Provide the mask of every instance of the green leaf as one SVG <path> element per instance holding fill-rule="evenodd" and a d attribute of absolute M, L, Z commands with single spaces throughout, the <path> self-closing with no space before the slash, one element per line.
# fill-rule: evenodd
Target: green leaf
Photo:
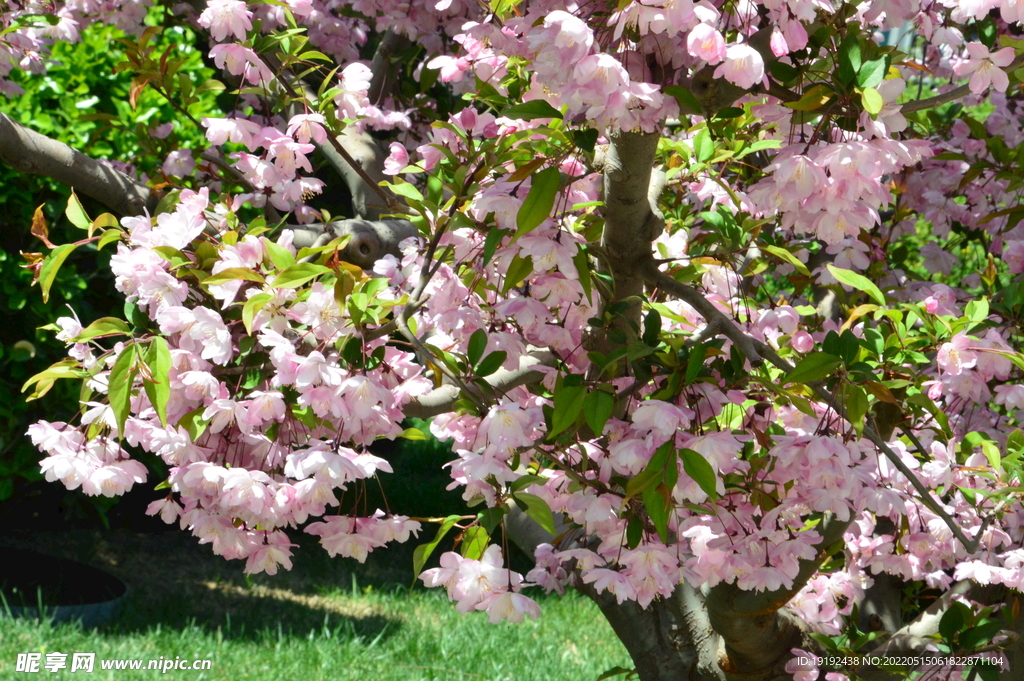
<path fill-rule="evenodd" d="M 82 369 L 78 361 L 71 359 L 67 359 L 53 364 L 45 370 L 34 375 L 23 384 L 20 392 L 25 392 L 34 385 L 40 385 L 25 401 L 31 401 L 44 395 L 52 387 L 56 380 L 67 378 L 80 378 L 90 375 Z"/>
<path fill-rule="evenodd" d="M 506 294 L 509 290 L 519 285 L 525 279 L 533 273 L 533 265 L 532 256 L 528 255 L 524 259 L 520 255 L 516 255 L 511 262 L 506 273 L 504 283 L 502 289 L 502 295 Z"/>
<path fill-rule="evenodd" d="M 487 332 L 483 329 L 477 329 L 471 336 L 468 344 L 467 355 L 467 360 L 471 366 L 475 366 L 481 358 L 486 347 L 487 341 Z"/>
<path fill-rule="evenodd" d="M 781 148 L 781 140 L 757 140 L 751 144 L 742 148 L 735 156 L 736 159 L 742 158 L 747 155 L 764 150 Z"/>
<path fill-rule="evenodd" d="M 546 101 L 537 99 L 514 105 L 502 111 L 498 115 L 514 119 L 523 120 L 532 120 L 542 118 L 547 118 L 562 119 L 562 113 Z"/>
<path fill-rule="evenodd" d="M 810 276 L 810 272 L 805 264 L 794 255 L 787 250 L 777 246 L 765 244 L 760 246 L 761 250 L 771 254 L 780 259 L 792 265 L 798 273 L 804 276 Z"/>
<path fill-rule="evenodd" d="M 662 320 L 660 313 L 656 309 L 651 309 L 645 317 L 644 322 L 644 331 L 642 335 L 642 340 L 647 346 L 656 347 L 659 345 L 659 338 L 661 330 Z"/>
<path fill-rule="evenodd" d="M 704 362 L 706 357 L 707 345 L 700 345 L 695 347 L 691 348 L 687 361 L 684 379 L 684 385 L 691 385 L 699 375 L 704 366 Z"/>
<path fill-rule="evenodd" d="M 295 256 L 286 248 L 266 238 L 261 239 L 265 250 L 274 267 L 279 270 L 283 270 L 295 264 Z"/>
<path fill-rule="evenodd" d="M 659 447 L 652 456 L 645 469 L 628 481 L 625 492 L 627 498 L 634 497 L 647 491 L 660 483 L 664 480 L 666 469 L 669 465 L 676 466 L 676 458 L 672 442 L 667 442 Z"/>
<path fill-rule="evenodd" d="M 424 198 L 420 192 L 413 184 L 406 182 L 400 182 L 398 183 L 390 184 L 388 185 L 392 192 L 398 195 L 418 202 L 423 202 Z"/>
<path fill-rule="evenodd" d="M 668 490 L 663 484 L 646 490 L 643 494 L 643 500 L 645 508 L 662 542 L 667 544 L 669 540 L 668 533 L 668 521 L 671 508 Z"/>
<path fill-rule="evenodd" d="M 552 511 L 545 500 L 539 496 L 523 492 L 517 492 L 512 495 L 518 506 L 533 520 L 545 530 L 553 535 L 557 534 Z"/>
<path fill-rule="evenodd" d="M 130 329 L 124 321 L 118 318 L 112 317 L 104 317 L 93 322 L 83 329 L 73 340 L 73 342 L 83 342 L 100 336 L 123 335 L 130 334 Z"/>
<path fill-rule="evenodd" d="M 697 452 L 687 449 L 682 449 L 679 453 L 682 460 L 684 472 L 691 477 L 712 501 L 716 501 L 719 497 L 717 486 L 718 477 L 710 464 L 704 457 Z"/>
<path fill-rule="evenodd" d="M 879 288 L 870 280 L 866 277 L 846 269 L 836 267 L 828 263 L 827 268 L 836 280 L 855 289 L 865 292 L 881 306 L 885 306 L 885 297 Z"/>
<path fill-rule="evenodd" d="M 592 291 L 593 289 L 590 274 L 590 265 L 588 253 L 584 246 L 579 245 L 576 253 L 573 257 L 573 262 L 578 274 L 580 284 L 583 289 L 588 301 L 592 303 Z"/>
<path fill-rule="evenodd" d="M 788 373 L 785 379 L 786 383 L 808 383 L 826 378 L 843 363 L 842 359 L 834 355 L 822 352 L 815 352 L 806 357 L 797 364 L 792 371 Z"/>
<path fill-rule="evenodd" d="M 532 485 L 537 484 L 542 486 L 547 483 L 549 479 L 539 475 L 528 474 L 518 478 L 510 484 L 510 490 L 513 492 L 518 492 Z"/>
<path fill-rule="evenodd" d="M 802 95 L 799 100 L 783 103 L 785 107 L 798 111 L 810 112 L 816 110 L 828 102 L 835 94 L 833 90 L 826 85 L 819 83 L 807 89 Z"/>
<path fill-rule="evenodd" d="M 857 85 L 862 88 L 869 89 L 873 89 L 881 84 L 888 69 L 888 60 L 885 56 L 880 58 L 864 62 L 857 74 Z"/>
<path fill-rule="evenodd" d="M 705 162 L 713 156 L 714 152 L 714 143 L 707 128 L 702 128 L 693 139 L 693 146 L 695 156 L 699 162 Z"/>
<path fill-rule="evenodd" d="M 425 441 L 429 439 L 427 435 L 421 430 L 417 428 L 407 428 L 397 437 L 412 441 Z"/>
<path fill-rule="evenodd" d="M 97 246 L 97 250 L 102 250 L 107 245 L 122 238 L 123 234 L 120 230 L 114 229 L 104 230 L 96 244 Z"/>
<path fill-rule="evenodd" d="M 643 521 L 639 515 L 634 515 L 629 519 L 626 530 L 627 546 L 630 550 L 636 549 L 642 541 L 643 535 Z"/>
<path fill-rule="evenodd" d="M 240 267 L 236 268 L 228 268 L 210 276 L 203 280 L 203 284 L 208 285 L 218 285 L 240 280 L 247 280 L 261 283 L 265 283 L 265 278 L 260 274 L 248 268 Z"/>
<path fill-rule="evenodd" d="M 110 372 L 108 382 L 108 400 L 115 417 L 119 434 L 123 434 L 125 422 L 129 414 L 133 380 L 136 373 L 135 363 L 137 346 L 133 343 L 129 343 L 124 348 L 115 362 Z"/>
<path fill-rule="evenodd" d="M 167 406 L 170 396 L 169 373 L 172 365 L 172 361 L 167 342 L 163 337 L 155 336 L 151 340 L 145 356 L 145 363 L 149 369 L 150 377 L 144 380 L 143 387 L 163 426 L 167 427 Z"/>
<path fill-rule="evenodd" d="M 197 409 L 187 413 L 180 418 L 177 425 L 186 429 L 190 438 L 193 442 L 197 441 L 204 432 L 209 422 L 201 417 L 206 408 L 201 406 Z"/>
<path fill-rule="evenodd" d="M 592 128 L 587 128 L 582 130 L 574 130 L 570 131 L 570 135 L 575 145 L 580 149 L 588 153 L 593 153 L 599 134 L 597 130 Z"/>
<path fill-rule="evenodd" d="M 66 216 L 73 225 L 84 230 L 88 230 L 91 225 L 91 221 L 88 217 L 77 196 L 73 190 L 69 198 L 65 213 Z"/>
<path fill-rule="evenodd" d="M 853 83 L 862 65 L 861 49 L 858 38 L 857 32 L 851 31 L 843 41 L 838 52 L 839 65 L 839 69 L 837 74 L 840 82 L 845 85 L 849 85 Z"/>
<path fill-rule="evenodd" d="M 946 642 L 952 643 L 957 635 L 964 626 L 970 614 L 967 606 L 958 601 L 954 601 L 940 619 L 939 626 L 939 633 Z"/>
<path fill-rule="evenodd" d="M 561 182 L 560 172 L 557 167 L 548 167 L 533 176 L 533 180 L 528 194 L 517 214 L 517 226 L 516 239 L 536 228 L 551 214 Z"/>
<path fill-rule="evenodd" d="M 587 392 L 586 387 L 580 384 L 568 385 L 566 380 L 554 393 L 554 407 L 552 417 L 552 427 L 548 434 L 549 439 L 564 431 L 575 423 L 583 407 Z M 568 375 L 567 379 L 574 378 Z"/>
<path fill-rule="evenodd" d="M 868 87 L 862 91 L 861 96 L 862 106 L 866 112 L 873 116 L 878 115 L 884 107 L 884 100 L 878 91 L 872 87 Z"/>
<path fill-rule="evenodd" d="M 474 526 L 467 529 L 462 535 L 461 550 L 461 554 L 464 558 L 474 560 L 479 560 L 484 554 L 489 543 L 490 536 L 486 530 L 480 526 Z"/>
<path fill-rule="evenodd" d="M 44 303 L 49 301 L 49 292 L 58 271 L 62 264 L 77 246 L 76 244 L 64 244 L 59 246 L 49 253 L 44 260 L 40 268 L 38 283 L 39 283 Z"/>
<path fill-rule="evenodd" d="M 494 508 L 488 508 L 478 514 L 478 523 L 488 531 L 488 533 L 493 533 L 494 529 L 503 521 L 504 515 L 508 513 L 509 509 L 508 503 L 500 507 Z"/>
<path fill-rule="evenodd" d="M 847 419 L 855 428 L 859 434 L 863 430 L 865 417 L 868 410 L 868 401 L 865 392 L 859 387 L 855 385 L 847 384 L 844 390 L 845 403 L 844 403 Z"/>
<path fill-rule="evenodd" d="M 475 372 L 478 377 L 485 377 L 491 375 L 500 368 L 507 358 L 507 351 L 495 351 L 486 356 L 477 366 Z"/>
<path fill-rule="evenodd" d="M 987 297 L 973 300 L 967 304 L 965 311 L 965 315 L 970 322 L 977 323 L 981 323 L 988 317 L 989 311 L 989 303 Z"/>
<path fill-rule="evenodd" d="M 433 540 L 416 548 L 413 555 L 414 579 L 419 577 L 423 567 L 436 547 L 460 518 L 458 515 L 449 515 L 443 522 L 438 529 Z"/>
<path fill-rule="evenodd" d="M 675 98 L 679 104 L 680 110 L 685 114 L 688 110 L 691 115 L 696 114 L 702 114 L 702 107 L 699 101 L 691 91 L 683 86 L 675 85 L 663 87 L 663 92 Z"/>
<path fill-rule="evenodd" d="M 492 228 L 487 233 L 484 244 L 483 253 L 483 261 L 482 266 L 485 267 L 490 261 L 497 247 L 505 236 L 509 234 L 511 230 Z"/>
<path fill-rule="evenodd" d="M 598 437 L 602 435 L 605 425 L 613 412 L 615 400 L 614 396 L 602 390 L 593 390 L 586 395 L 583 405 L 584 417 L 594 436 Z"/>
<path fill-rule="evenodd" d="M 252 327 L 255 315 L 273 298 L 273 295 L 268 293 L 261 293 L 255 295 L 247 300 L 243 307 L 242 314 L 242 320 L 248 335 L 252 336 Z"/>
<path fill-rule="evenodd" d="M 273 288 L 296 288 L 323 274 L 331 272 L 330 268 L 310 263 L 298 263 L 287 268 L 277 275 L 270 285 Z"/>

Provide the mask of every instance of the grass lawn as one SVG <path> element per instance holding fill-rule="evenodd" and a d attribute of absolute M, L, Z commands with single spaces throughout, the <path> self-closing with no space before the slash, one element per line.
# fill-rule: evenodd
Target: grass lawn
<path fill-rule="evenodd" d="M 98 630 L 82 630 L 80 626 L 0 618 L 0 680 L 31 679 L 38 675 L 14 672 L 18 652 L 69 653 L 80 652 L 97 653 L 94 673 L 39 671 L 41 678 L 123 679 L 166 678 L 287 681 L 326 680 L 408 681 L 482 679 L 493 681 L 593 681 L 612 666 L 632 667 L 629 658 L 594 604 L 575 594 L 563 598 L 538 596 L 542 609 L 541 619 L 520 624 L 489 625 L 485 613 L 458 614 L 441 591 L 408 590 L 411 562 L 402 553 L 372 557 L 366 566 L 329 558 L 315 545 L 296 549 L 296 569 L 290 573 L 245 580 L 240 562 L 224 562 L 183 534 L 143 535 L 115 533 L 101 536 L 33 538 L 33 545 L 56 545 L 64 556 L 81 559 L 121 576 L 131 587 L 124 611 L 116 622 Z M 213 660 L 208 671 L 101 670 L 100 660 L 176 658 Z"/>

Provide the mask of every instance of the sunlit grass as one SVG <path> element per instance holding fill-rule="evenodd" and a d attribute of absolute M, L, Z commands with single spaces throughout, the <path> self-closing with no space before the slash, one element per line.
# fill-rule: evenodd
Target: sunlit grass
<path fill-rule="evenodd" d="M 98 630 L 83 630 L 81 626 L 0 618 L 0 679 L 31 678 L 14 672 L 17 653 L 54 652 L 75 652 L 96 652 L 97 665 L 93 674 L 40 671 L 47 678 L 129 679 L 147 678 L 291 681 L 324 680 L 412 681 L 474 679 L 494 681 L 593 681 L 603 672 L 615 666 L 632 667 L 625 652 L 594 604 L 575 593 L 563 598 L 538 596 L 542 609 L 541 619 L 517 624 L 489 625 L 485 613 L 458 614 L 440 591 L 410 590 L 388 581 L 365 587 L 335 561 L 324 561 L 313 573 L 247 582 L 237 577 L 239 564 L 210 564 L 219 571 L 205 575 L 195 570 L 177 585 L 166 577 L 148 582 L 152 591 L 144 594 L 135 580 L 123 613 L 114 623 Z M 154 659 L 161 658 L 212 659 L 210 671 L 101 671 L 100 659 Z"/>

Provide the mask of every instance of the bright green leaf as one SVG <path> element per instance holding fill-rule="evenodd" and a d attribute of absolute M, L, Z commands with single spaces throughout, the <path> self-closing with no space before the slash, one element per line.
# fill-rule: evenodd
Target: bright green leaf
<path fill-rule="evenodd" d="M 683 464 L 684 472 L 695 481 L 698 485 L 713 502 L 720 498 L 717 489 L 718 477 L 709 462 L 697 452 L 687 449 L 681 449 L 679 455 Z"/>
<path fill-rule="evenodd" d="M 101 336 L 120 335 L 125 335 L 130 334 L 130 329 L 124 321 L 118 318 L 112 317 L 104 317 L 93 322 L 83 329 L 72 341 L 79 343 Z"/>
<path fill-rule="evenodd" d="M 807 356 L 796 365 L 792 371 L 788 373 L 785 379 L 786 383 L 808 383 L 826 378 L 843 363 L 842 359 L 834 355 L 822 352 L 816 352 Z"/>
<path fill-rule="evenodd" d="M 490 537 L 487 531 L 482 526 L 474 526 L 467 529 L 462 535 L 461 550 L 461 554 L 464 558 L 472 560 L 479 560 L 483 555 L 488 546 Z"/>
<path fill-rule="evenodd" d="M 265 283 L 265 278 L 260 274 L 248 268 L 240 267 L 226 269 L 210 276 L 203 280 L 203 284 L 208 285 L 219 285 L 235 281 L 242 280 L 252 281 L 260 283 Z"/>
<path fill-rule="evenodd" d="M 583 407 L 587 392 L 584 385 L 563 385 L 554 394 L 554 406 L 551 429 L 548 434 L 549 439 L 556 436 L 574 424 Z"/>
<path fill-rule="evenodd" d="M 561 182 L 561 176 L 558 168 L 551 166 L 534 175 L 529 192 L 517 214 L 517 231 L 514 238 L 518 238 L 534 229 L 549 217 L 554 206 L 555 201 Z"/>
<path fill-rule="evenodd" d="M 421 572 L 423 567 L 436 547 L 460 518 L 458 515 L 449 515 L 443 522 L 438 529 L 433 540 L 425 544 L 418 546 L 414 551 L 413 560 L 414 574 L 417 578 Z"/>
<path fill-rule="evenodd" d="M 110 372 L 108 382 L 108 397 L 110 406 L 114 414 L 119 434 L 123 434 L 125 422 L 130 412 L 130 406 L 133 380 L 136 373 L 135 363 L 136 357 L 136 345 L 131 343 L 126 345 L 119 355 Z"/>
<path fill-rule="evenodd" d="M 151 340 L 145 356 L 145 362 L 149 370 L 150 376 L 144 380 L 143 387 L 163 426 L 167 427 L 167 406 L 170 395 L 169 375 L 172 364 L 172 360 L 167 342 L 163 337 L 155 336 Z"/>
<path fill-rule="evenodd" d="M 868 87 L 862 91 L 861 96 L 862 106 L 867 113 L 873 116 L 878 115 L 884 107 L 884 100 L 879 92 L 874 87 Z"/>
<path fill-rule="evenodd" d="M 615 400 L 614 396 L 607 392 L 600 390 L 593 390 L 586 395 L 583 405 L 584 417 L 594 436 L 599 437 L 603 432 L 605 425 L 613 412 Z"/>
<path fill-rule="evenodd" d="M 41 290 L 43 301 L 48 303 L 50 289 L 62 264 L 77 246 L 76 244 L 64 244 L 59 246 L 49 253 L 44 260 L 40 268 L 38 281 Z"/>
<path fill-rule="evenodd" d="M 837 281 L 858 290 L 865 292 L 881 306 L 885 306 L 885 297 L 881 291 L 871 280 L 864 276 L 854 272 L 828 264 L 827 267 L 829 271 Z"/>
<path fill-rule="evenodd" d="M 554 536 L 557 533 L 554 521 L 554 516 L 547 502 L 539 496 L 523 492 L 518 492 L 513 494 L 513 498 L 521 509 L 533 520 L 545 530 Z"/>
<path fill-rule="evenodd" d="M 333 271 L 329 268 L 311 263 L 298 263 L 287 268 L 278 274 L 270 285 L 273 288 L 296 288 L 321 275 Z"/>
<path fill-rule="evenodd" d="M 82 205 L 73 189 L 68 200 L 67 207 L 65 213 L 66 216 L 73 225 L 84 230 L 88 230 L 92 222 L 88 217 Z"/>
<path fill-rule="evenodd" d="M 543 100 L 538 99 L 514 105 L 500 112 L 499 116 L 521 120 L 532 120 L 542 118 L 548 118 L 561 119 L 562 115 L 560 111 L 556 109 L 547 102 Z"/>

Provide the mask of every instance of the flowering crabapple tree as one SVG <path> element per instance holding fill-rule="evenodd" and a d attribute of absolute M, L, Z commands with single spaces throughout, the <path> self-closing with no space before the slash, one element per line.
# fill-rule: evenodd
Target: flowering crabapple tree
<path fill-rule="evenodd" d="M 30 227 L 50 251 L 25 255 L 45 298 L 61 264 L 75 248 L 109 249 L 117 287 L 127 298 L 125 319 L 63 317 L 55 327 L 70 355 L 25 384 L 33 399 L 62 379 L 81 379 L 81 413 L 72 423 L 39 422 L 29 430 L 47 478 L 92 495 L 118 495 L 147 480 L 143 451 L 167 463 L 166 495 L 148 509 L 254 573 L 291 568 L 290 529 L 316 535 L 328 553 L 362 560 L 375 548 L 416 537 L 415 568 L 426 587 L 443 587 L 459 612 L 485 611 L 491 623 L 541 615 L 525 587 L 581 591 L 598 604 L 631 655 L 639 679 L 721 681 L 1021 678 L 1024 541 L 1024 357 L 1020 353 L 1024 271 L 1022 3 L 1017 0 L 698 0 L 557 3 L 544 0 L 329 0 L 150 2 L 143 0 L 8 1 L 2 14 L 0 90 L 17 91 L 13 70 L 42 78 L 53 41 L 74 41 L 90 21 L 120 26 L 133 96 L 153 88 L 181 114 L 163 125 L 157 171 L 144 178 L 118 159 L 102 162 L 34 132 L 30 122 L 0 116 L 0 159 L 73 186 L 65 217 L 84 232 L 77 243 L 51 244 L 41 212 Z M 365 506 L 365 486 L 392 469 L 370 449 L 379 438 L 424 438 L 407 417 L 430 418 L 433 435 L 455 442 L 450 477 L 476 514 L 411 519 Z M 180 45 L 158 53 L 151 36 L 171 25 L 190 26 L 219 78 L 197 83 L 181 70 Z M 315 201 L 327 177 L 346 186 L 352 210 L 340 220 Z M 176 148 L 166 131 L 187 125 L 205 133 L 204 149 Z M 519 575 L 504 562 L 509 539 L 535 559 L 535 569 Z M 195 118 L 189 108 L 207 92 L 220 92 L 223 116 Z M 440 540 L 451 532 L 457 545 L 425 571 Z M 78 194 L 111 210 L 91 219 Z M 919 670 L 909 654 L 934 658 Z"/>

